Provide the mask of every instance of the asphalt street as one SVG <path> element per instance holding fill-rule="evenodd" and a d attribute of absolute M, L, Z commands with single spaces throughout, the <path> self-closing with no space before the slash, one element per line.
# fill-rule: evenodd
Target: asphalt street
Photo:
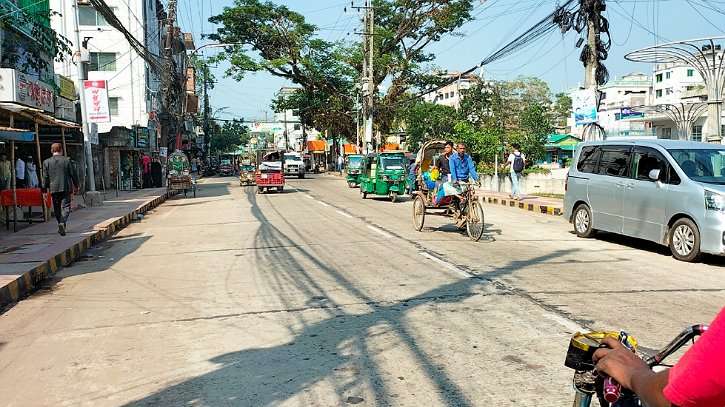
<path fill-rule="evenodd" d="M 708 256 L 701 265 L 676 262 L 664 248 L 646 242 L 604 234 L 594 239 L 578 239 L 562 218 L 485 204 L 487 230 L 482 242 L 472 242 L 445 218 L 428 217 L 423 232 L 413 230 L 410 200 L 363 199 L 338 176 L 322 175 L 301 180 L 290 179 L 284 193 L 255 194 L 253 187 L 240 187 L 234 178 L 205 178 L 196 198 L 174 198 L 89 252 L 82 260 L 61 271 L 46 288 L 0 315 L 0 404 L 7 406 L 278 406 L 557 406 L 572 405 L 571 371 L 562 366 L 570 336 L 579 329 L 627 330 L 647 349 L 660 348 L 688 324 L 710 321 L 725 303 L 725 260 Z"/>

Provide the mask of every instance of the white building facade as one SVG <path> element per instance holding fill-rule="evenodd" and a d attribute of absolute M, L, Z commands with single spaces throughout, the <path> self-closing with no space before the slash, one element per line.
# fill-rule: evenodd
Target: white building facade
<path fill-rule="evenodd" d="M 449 72 L 441 76 L 444 78 L 453 82 L 439 89 L 435 92 L 428 93 L 422 97 L 425 102 L 448 106 L 456 109 L 460 109 L 460 105 L 462 98 L 460 93 L 472 87 L 476 84 L 481 82 L 478 76 L 471 74 L 463 74 L 459 72 Z"/>

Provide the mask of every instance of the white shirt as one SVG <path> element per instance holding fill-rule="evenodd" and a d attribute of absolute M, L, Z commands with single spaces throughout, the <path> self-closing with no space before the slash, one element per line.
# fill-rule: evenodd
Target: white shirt
<path fill-rule="evenodd" d="M 25 178 L 25 163 L 22 159 L 18 158 L 16 162 L 16 178 L 22 180 L 26 179 Z"/>
<path fill-rule="evenodd" d="M 513 165 L 516 157 L 519 156 L 525 161 L 526 159 L 524 154 L 517 150 L 514 151 L 514 152 L 509 155 L 507 162 L 510 164 L 511 168 L 511 172 L 514 172 L 514 168 Z"/>

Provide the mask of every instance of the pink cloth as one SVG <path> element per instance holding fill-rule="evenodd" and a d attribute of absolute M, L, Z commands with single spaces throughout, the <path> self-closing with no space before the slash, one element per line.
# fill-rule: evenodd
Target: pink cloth
<path fill-rule="evenodd" d="M 664 390 L 665 397 L 674 405 L 681 407 L 725 407 L 725 308 L 723 308 L 708 329 L 683 356 L 679 361 L 669 372 L 668 384 Z"/>
<path fill-rule="evenodd" d="M 143 173 L 145 174 L 150 172 L 150 170 L 151 158 L 147 155 L 146 155 L 142 157 Z"/>

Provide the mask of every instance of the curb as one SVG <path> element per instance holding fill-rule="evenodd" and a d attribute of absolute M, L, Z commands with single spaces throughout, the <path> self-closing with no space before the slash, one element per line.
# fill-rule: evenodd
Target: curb
<path fill-rule="evenodd" d="M 42 282 L 56 273 L 60 268 L 70 265 L 82 255 L 87 249 L 111 236 L 132 222 L 140 214 L 144 214 L 148 211 L 158 206 L 174 194 L 166 191 L 164 194 L 150 201 L 145 202 L 129 213 L 121 217 L 109 219 L 94 226 L 90 233 L 74 245 L 37 266 L 25 272 L 15 280 L 0 288 L 0 312 L 4 311 L 3 308 L 26 297 L 39 288 Z"/>
<path fill-rule="evenodd" d="M 514 207 L 532 212 L 555 216 L 562 216 L 563 212 L 561 207 L 534 203 L 528 203 L 521 201 L 508 198 L 503 198 L 496 196 L 488 196 L 484 194 L 480 194 L 482 201 L 491 204 L 499 204 L 503 206 Z"/>

